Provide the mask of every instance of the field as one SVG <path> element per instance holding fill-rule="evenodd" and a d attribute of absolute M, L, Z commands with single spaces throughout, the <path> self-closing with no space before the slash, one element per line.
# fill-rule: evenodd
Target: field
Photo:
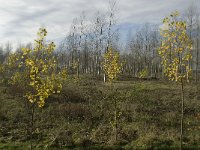
<path fill-rule="evenodd" d="M 129 150 L 136 149 L 179 149 L 181 105 L 181 94 L 180 85 L 172 82 L 129 79 L 129 81 L 117 81 L 112 85 L 106 84 L 95 78 L 82 76 L 79 81 L 70 79 L 64 84 L 61 94 L 57 95 L 56 94 L 47 99 L 46 104 L 43 108 L 35 108 L 33 146 L 36 149 L 87 149 L 125 149 Z M 23 91 L 15 86 L 7 86 L 1 83 L 0 92 L 0 149 L 13 149 L 24 150 L 30 147 L 31 108 L 29 103 L 23 96 Z M 189 83 L 184 86 L 185 98 L 183 149 L 200 149 L 200 108 L 200 96 L 198 86 L 193 83 Z M 114 139 L 113 124 L 115 111 L 117 114 L 117 143 Z"/>
<path fill-rule="evenodd" d="M 9 0 L 0 5 L 0 92 L 0 150 L 122 150 L 200 150 L 200 13 L 200 0 L 174 0 L 166 1 L 156 0 L 152 1 L 144 0 L 72 0 L 43 0 Z"/>

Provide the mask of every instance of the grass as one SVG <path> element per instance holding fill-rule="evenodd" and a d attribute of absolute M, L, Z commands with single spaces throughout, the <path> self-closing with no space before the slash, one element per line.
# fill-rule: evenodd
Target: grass
<path fill-rule="evenodd" d="M 47 146 L 47 149 L 178 149 L 179 145 L 180 121 L 181 103 L 180 98 L 180 86 L 173 83 L 161 81 L 116 81 L 113 89 L 107 85 L 94 79 L 90 80 L 84 79 L 76 83 L 70 82 L 66 83 L 63 90 L 60 95 L 55 95 L 51 97 L 46 101 L 46 106 L 42 109 L 36 108 L 34 142 L 35 149 L 43 149 Z M 1 85 L 0 88 L 0 119 L 0 149 L 28 149 L 30 140 L 30 107 L 28 102 L 22 98 L 23 94 L 14 88 Z M 200 143 L 200 123 L 199 119 L 200 109 L 199 93 L 197 93 L 195 84 L 187 84 L 185 87 L 185 94 L 186 98 L 185 103 L 184 141 L 184 149 L 199 149 Z M 117 99 L 117 108 L 119 113 L 118 120 L 118 140 L 115 144 L 112 139 L 112 128 L 111 123 L 113 119 L 113 99 Z"/>
<path fill-rule="evenodd" d="M 27 143 L 22 143 L 24 144 L 20 143 L 0 143 L 0 150 L 17 150 L 28 149 L 28 147 Z"/>

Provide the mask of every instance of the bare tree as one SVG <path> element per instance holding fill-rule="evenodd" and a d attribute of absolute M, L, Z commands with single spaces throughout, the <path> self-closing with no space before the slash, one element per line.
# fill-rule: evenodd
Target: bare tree
<path fill-rule="evenodd" d="M 195 81 L 198 82 L 198 78 L 199 66 L 199 50 L 200 52 L 199 48 L 199 44 L 200 40 L 199 42 L 200 38 L 200 19 L 198 14 L 196 21 L 197 21 L 196 24 L 196 68 L 195 73 L 196 71 L 195 76 Z"/>
<path fill-rule="evenodd" d="M 193 44 L 195 40 L 195 36 L 194 35 L 196 31 L 195 27 L 195 23 L 197 18 L 196 15 L 197 17 L 197 7 L 196 7 L 194 2 L 191 2 L 187 9 L 186 10 L 184 16 L 185 14 L 185 18 L 187 22 L 188 26 L 189 37 L 193 40 Z M 193 62 L 196 60 L 194 60 L 195 58 L 194 56 L 193 60 L 190 60 L 189 65 L 189 67 L 193 69 L 194 70 L 193 68 L 194 64 Z"/>

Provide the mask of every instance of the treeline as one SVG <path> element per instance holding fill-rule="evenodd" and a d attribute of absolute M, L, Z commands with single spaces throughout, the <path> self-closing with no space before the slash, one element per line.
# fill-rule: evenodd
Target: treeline
<path fill-rule="evenodd" d="M 119 29 L 117 29 L 117 14 L 116 3 L 112 3 L 106 13 L 96 13 L 92 20 L 88 20 L 84 13 L 78 18 L 74 19 L 69 33 L 60 43 L 57 47 L 55 55 L 59 64 L 58 63 L 58 68 L 63 66 L 67 67 L 69 74 L 77 74 L 78 77 L 81 74 L 92 74 L 95 76 L 102 77 L 104 73 L 102 66 L 103 58 L 103 54 L 108 51 L 108 48 L 111 47 L 120 53 L 121 62 L 123 63 L 122 74 L 124 75 L 128 75 L 132 77 L 151 78 L 164 78 L 163 68 L 162 67 L 160 58 L 158 55 L 157 49 L 161 44 L 160 28 L 162 28 L 161 26 L 147 23 L 145 24 L 132 36 L 129 32 L 127 36 L 129 38 L 124 46 L 120 39 Z M 190 62 L 190 66 L 193 71 L 193 76 L 196 81 L 198 80 L 199 72 L 199 55 L 200 47 L 199 49 L 200 33 L 200 21 L 198 9 L 197 9 L 194 4 L 187 8 L 187 10 L 183 13 L 182 17 L 187 23 L 187 30 L 190 37 L 193 41 L 193 58 Z M 11 53 L 12 47 L 11 43 L 7 43 L 4 47 L 2 45 L 0 48 L 0 55 L 1 63 L 5 62 L 7 57 Z M 19 44 L 16 49 L 16 53 L 20 51 L 22 47 L 27 47 L 31 48 L 32 46 L 30 43 L 26 45 Z"/>

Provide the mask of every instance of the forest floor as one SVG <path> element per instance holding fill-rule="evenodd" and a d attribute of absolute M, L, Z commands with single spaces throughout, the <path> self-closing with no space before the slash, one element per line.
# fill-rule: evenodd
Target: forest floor
<path fill-rule="evenodd" d="M 181 87 L 179 84 L 165 81 L 147 81 L 143 80 L 121 81 L 116 81 L 113 85 L 105 84 L 101 81 L 95 79 L 82 77 L 80 81 L 74 81 L 70 80 L 66 82 L 61 93 L 53 95 L 47 99 L 44 108 L 35 108 L 33 141 L 34 149 L 53 149 L 125 149 L 129 150 L 134 149 L 179 149 L 180 126 L 181 106 Z M 16 87 L 3 85 L 0 85 L 0 149 L 5 150 L 9 149 L 12 150 L 27 150 L 30 146 L 31 106 L 23 96 L 23 91 Z M 183 149 L 200 149 L 200 97 L 199 88 L 193 83 L 189 83 L 184 86 L 185 98 L 184 124 Z M 117 141 L 115 140 L 113 131 L 114 113 L 117 109 Z"/>

